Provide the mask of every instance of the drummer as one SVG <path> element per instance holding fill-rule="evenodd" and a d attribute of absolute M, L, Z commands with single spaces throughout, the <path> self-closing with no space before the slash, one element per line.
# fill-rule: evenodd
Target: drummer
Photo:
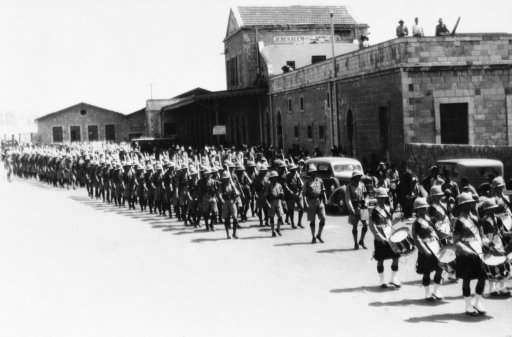
<path fill-rule="evenodd" d="M 416 266 L 416 270 L 418 274 L 423 275 L 422 283 L 425 291 L 425 300 L 430 301 L 441 300 L 442 296 L 439 290 L 442 279 L 442 270 L 438 263 L 437 255 L 439 248 L 439 238 L 435 231 L 434 226 L 427 214 L 430 206 L 425 198 L 417 198 L 414 202 L 413 207 L 416 214 L 416 218 L 412 226 L 412 236 L 418 249 L 418 256 Z M 434 279 L 434 285 L 432 291 L 430 285 L 432 272 L 435 272 Z"/>
<path fill-rule="evenodd" d="M 475 201 L 472 194 L 467 192 L 462 192 L 457 198 L 457 203 L 458 217 L 455 222 L 454 227 L 454 241 L 457 246 L 456 271 L 457 277 L 463 279 L 462 290 L 465 302 L 465 314 L 473 316 L 485 314 L 482 295 L 484 291 L 486 279 L 480 255 L 482 251 L 482 241 L 479 229 L 471 213 L 475 205 Z M 474 302 L 472 301 L 470 283 L 473 279 L 477 280 L 475 291 Z"/>
<path fill-rule="evenodd" d="M 429 195 L 430 202 L 430 206 L 428 209 L 428 214 L 430 217 L 439 238 L 442 246 L 453 243 L 451 226 L 450 215 L 447 204 L 443 200 L 444 193 L 440 185 L 436 185 L 431 187 Z"/>
<path fill-rule="evenodd" d="M 495 212 L 498 208 L 498 206 L 494 199 L 488 198 L 483 201 L 481 207 L 480 205 L 481 218 L 479 222 L 480 230 L 482 234 L 483 245 L 485 250 L 492 255 L 502 256 L 506 255 L 501 235 L 503 226 L 501 219 L 495 216 Z M 498 279 L 489 281 L 490 297 L 510 297 L 510 293 L 505 286 L 505 275 L 498 275 Z"/>
<path fill-rule="evenodd" d="M 387 190 L 383 188 L 377 188 L 375 191 L 375 196 L 377 201 L 377 205 L 373 210 L 370 217 L 370 229 L 375 237 L 374 246 L 375 250 L 373 256 L 377 262 L 377 270 L 379 277 L 381 288 L 386 288 L 391 287 L 396 288 L 400 288 L 401 286 L 397 276 L 399 264 L 399 255 L 393 252 L 389 243 L 389 237 L 391 236 L 392 228 L 392 215 L 391 210 L 387 202 L 389 197 Z M 392 271 L 392 276 L 389 285 L 384 281 L 384 260 L 392 259 L 391 269 Z"/>

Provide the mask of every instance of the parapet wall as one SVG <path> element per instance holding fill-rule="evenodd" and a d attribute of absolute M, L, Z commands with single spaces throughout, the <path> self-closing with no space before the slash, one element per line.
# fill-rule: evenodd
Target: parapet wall
<path fill-rule="evenodd" d="M 397 68 L 426 68 L 451 66 L 455 67 L 512 65 L 512 34 L 498 33 L 483 33 L 481 34 L 467 34 L 443 37 L 433 37 L 415 38 L 411 37 L 395 39 L 349 53 L 341 55 L 336 57 L 337 80 L 341 80 Z M 270 79 L 270 90 L 271 94 L 317 84 L 330 80 L 333 75 L 333 59 L 301 68 L 289 73 L 276 76 Z"/>

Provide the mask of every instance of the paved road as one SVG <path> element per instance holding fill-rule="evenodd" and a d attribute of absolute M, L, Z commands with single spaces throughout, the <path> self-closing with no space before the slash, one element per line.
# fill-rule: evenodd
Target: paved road
<path fill-rule="evenodd" d="M 85 191 L 67 191 L 48 187 L 39 183 L 16 181 L 8 185 L 2 178 L 0 184 L 0 210 L 2 215 L 0 241 L 0 336 L 49 337 L 89 336 L 93 337 L 164 336 L 389 336 L 401 335 L 428 336 L 508 336 L 512 335 L 512 300 L 487 301 L 490 317 L 470 319 L 461 314 L 463 304 L 460 295 L 460 284 L 446 286 L 443 291 L 448 300 L 434 305 L 422 302 L 423 290 L 414 269 L 414 255 L 402 260 L 400 266 L 404 285 L 400 291 L 380 291 L 376 286 L 375 262 L 371 260 L 371 250 L 352 251 L 350 230 L 345 217 L 329 217 L 325 232 L 326 244 L 311 245 L 308 230 L 285 230 L 281 238 L 272 239 L 269 232 L 256 227 L 254 222 L 244 225 L 252 227 L 240 232 L 240 240 L 226 241 L 221 227 L 214 234 L 193 230 L 166 219 L 108 206 L 85 198 Z"/>

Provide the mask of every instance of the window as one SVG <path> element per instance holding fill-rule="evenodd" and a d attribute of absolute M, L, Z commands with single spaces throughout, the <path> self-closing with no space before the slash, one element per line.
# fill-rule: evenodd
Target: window
<path fill-rule="evenodd" d="M 164 128 L 163 133 L 164 131 L 164 137 L 172 136 L 177 134 L 176 123 L 164 123 Z"/>
<path fill-rule="evenodd" d="M 330 108 L 331 107 L 331 103 L 330 100 L 331 100 L 330 96 L 330 92 L 327 92 L 326 95 L 326 104 L 327 108 Z"/>
<path fill-rule="evenodd" d="M 327 60 L 326 59 L 326 55 L 313 55 L 311 59 L 311 63 L 313 64 Z"/>
<path fill-rule="evenodd" d="M 320 140 L 325 140 L 325 127 L 323 125 L 319 125 L 318 128 L 318 136 Z"/>
<path fill-rule="evenodd" d="M 88 128 L 88 140 L 91 141 L 96 141 L 99 139 L 98 134 L 98 126 L 96 125 L 89 125 Z"/>
<path fill-rule="evenodd" d="M 451 103 L 449 104 L 440 104 L 441 144 L 469 144 L 468 110 L 468 103 Z"/>
<path fill-rule="evenodd" d="M 240 84 L 239 81 L 239 76 L 238 71 L 239 73 L 238 65 L 238 61 L 239 57 L 235 56 L 227 61 L 227 63 L 228 81 L 230 86 L 237 86 Z"/>
<path fill-rule="evenodd" d="M 70 141 L 73 142 L 79 142 L 81 141 L 81 137 L 80 126 L 71 126 L 70 129 Z"/>
<path fill-rule="evenodd" d="M 80 115 L 84 116 L 85 115 L 87 114 L 87 110 L 83 109 L 81 110 L 80 111 Z"/>
<path fill-rule="evenodd" d="M 313 126 L 311 125 L 310 124 L 307 128 L 307 135 L 308 139 L 312 139 L 313 137 Z"/>
<path fill-rule="evenodd" d="M 292 105 L 292 99 L 290 98 L 288 98 L 288 112 L 291 113 L 293 112 Z"/>
<path fill-rule="evenodd" d="M 116 140 L 115 129 L 115 125 L 110 124 L 105 126 L 105 140 L 108 141 L 114 141 Z"/>
<path fill-rule="evenodd" d="M 300 134 L 299 127 L 297 124 L 295 127 L 294 125 L 294 136 L 295 138 L 299 138 Z"/>
<path fill-rule="evenodd" d="M 62 127 L 58 126 L 60 127 L 53 127 L 52 130 L 53 142 L 62 142 L 63 140 L 63 131 Z"/>
<path fill-rule="evenodd" d="M 387 152 L 388 148 L 389 130 L 389 126 L 388 111 L 387 107 L 380 107 L 379 110 L 379 132 L 381 148 L 382 151 Z"/>
<path fill-rule="evenodd" d="M 304 111 L 304 97 L 302 96 L 300 96 L 299 101 L 300 111 Z"/>
<path fill-rule="evenodd" d="M 286 61 L 286 65 L 290 68 L 292 69 L 290 70 L 295 70 L 296 68 L 296 64 L 294 60 L 289 60 L 291 61 Z"/>

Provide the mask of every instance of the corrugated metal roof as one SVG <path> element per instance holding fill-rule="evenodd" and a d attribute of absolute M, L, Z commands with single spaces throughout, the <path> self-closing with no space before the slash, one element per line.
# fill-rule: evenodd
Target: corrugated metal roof
<path fill-rule="evenodd" d="M 236 17 L 241 20 L 240 25 L 245 26 L 287 25 L 321 25 L 330 24 L 330 11 L 334 11 L 334 24 L 341 25 L 354 25 L 358 23 L 355 20 L 349 13 L 345 6 L 240 6 L 235 9 L 237 10 Z"/>

